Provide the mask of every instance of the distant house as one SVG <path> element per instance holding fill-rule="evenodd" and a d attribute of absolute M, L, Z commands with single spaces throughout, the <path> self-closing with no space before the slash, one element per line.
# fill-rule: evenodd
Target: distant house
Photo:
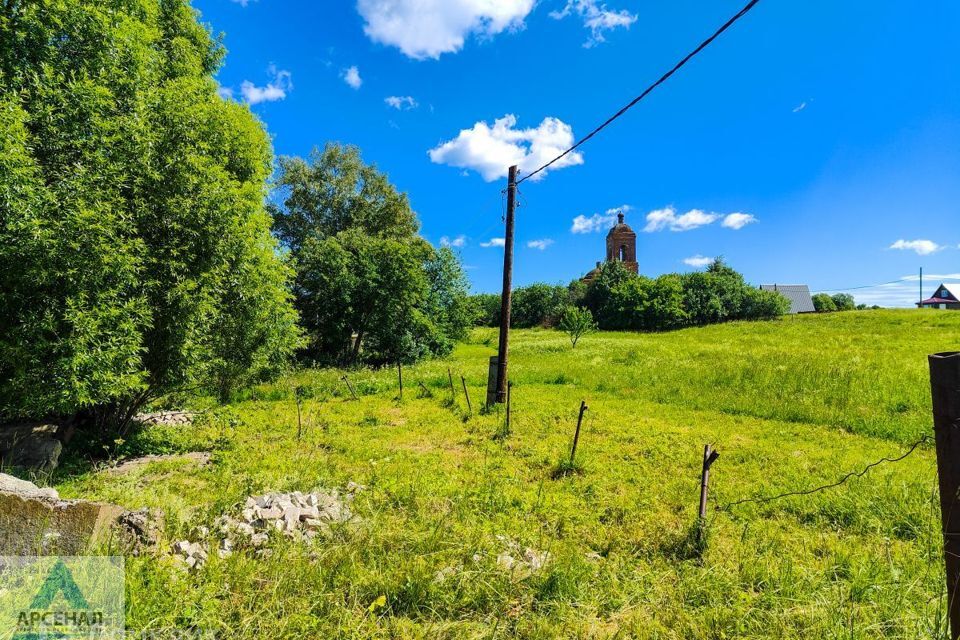
<path fill-rule="evenodd" d="M 956 283 L 941 283 L 932 297 L 931 297 L 916 304 L 921 308 L 932 308 L 956 310 L 960 309 L 960 284 Z"/>
<path fill-rule="evenodd" d="M 764 291 L 770 291 L 780 293 L 790 301 L 791 305 L 788 313 L 792 314 L 803 313 L 812 313 L 816 311 L 808 285 L 786 285 L 772 284 L 770 285 L 761 285 L 760 289 Z"/>

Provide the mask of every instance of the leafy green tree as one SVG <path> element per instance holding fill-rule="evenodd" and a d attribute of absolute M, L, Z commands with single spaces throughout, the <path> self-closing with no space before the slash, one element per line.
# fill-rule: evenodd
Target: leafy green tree
<path fill-rule="evenodd" d="M 469 297 L 469 302 L 473 319 L 474 326 L 481 326 L 492 327 L 499 326 L 501 314 L 501 296 L 498 294 L 476 294 Z"/>
<path fill-rule="evenodd" d="M 411 238 L 419 231 L 419 223 L 410 207 L 407 195 L 399 192 L 375 166 L 364 163 L 358 147 L 329 142 L 323 150 L 313 149 L 308 161 L 297 157 L 280 157 L 277 191 L 283 203 L 271 205 L 275 234 L 295 255 L 309 239 L 330 237 L 347 230 L 359 230 L 367 235 L 377 237 Z"/>
<path fill-rule="evenodd" d="M 823 293 L 819 293 L 812 296 L 813 303 L 816 311 L 821 313 L 828 312 L 833 312 L 837 311 L 837 306 L 833 299 L 829 294 Z"/>
<path fill-rule="evenodd" d="M 273 155 L 263 127 L 244 106 L 219 98 L 213 76 L 224 55 L 186 0 L 76 0 L 69 2 L 8 2 L 0 8 L 0 117 L 5 168 L 0 177 L 0 266 L 4 278 L 0 314 L 0 408 L 2 415 L 85 414 L 103 424 L 123 425 L 144 402 L 175 390 L 198 388 L 219 391 L 274 370 L 297 335 L 285 287 L 286 270 L 279 263 L 263 203 Z M 244 323 L 224 317 L 237 311 Z"/>
<path fill-rule="evenodd" d="M 557 326 L 561 330 L 567 333 L 571 341 L 572 348 L 575 348 L 580 338 L 584 335 L 596 331 L 597 327 L 592 315 L 589 310 L 583 307 L 575 307 L 570 305 L 563 308 L 560 314 L 560 318 Z"/>
<path fill-rule="evenodd" d="M 314 150 L 308 162 L 298 158 L 281 158 L 278 200 L 272 207 L 275 233 L 290 252 L 296 271 L 294 294 L 307 336 L 306 357 L 321 362 L 365 362 L 376 364 L 414 361 L 423 357 L 448 353 L 456 340 L 463 337 L 471 321 L 465 275 L 454 253 L 448 249 L 435 250 L 417 234 L 418 223 L 406 199 L 375 166 L 365 164 L 356 147 L 328 144 L 323 151 Z"/>
<path fill-rule="evenodd" d="M 854 297 L 852 295 L 845 293 L 838 293 L 831 296 L 835 306 L 838 311 L 848 311 L 857 309 Z"/>
<path fill-rule="evenodd" d="M 601 328 L 608 330 L 613 330 L 626 328 L 624 319 L 622 315 L 622 306 L 617 301 L 612 292 L 620 284 L 636 276 L 626 269 L 618 262 L 605 262 L 600 266 L 597 274 L 588 285 L 583 300 L 584 306 L 589 309 Z"/>
<path fill-rule="evenodd" d="M 511 310 L 511 326 L 519 328 L 528 328 L 542 326 L 546 327 L 556 324 L 563 309 L 568 300 L 568 291 L 566 287 L 549 285 L 544 283 L 537 283 L 518 288 L 513 292 Z"/>

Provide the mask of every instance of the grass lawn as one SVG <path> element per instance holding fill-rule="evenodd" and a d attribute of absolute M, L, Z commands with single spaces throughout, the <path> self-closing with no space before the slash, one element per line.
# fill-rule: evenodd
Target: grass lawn
<path fill-rule="evenodd" d="M 488 358 L 497 348 L 494 330 L 479 330 L 448 359 L 404 369 L 405 398 L 397 399 L 396 370 L 350 372 L 361 400 L 353 401 L 336 370 L 307 371 L 252 391 L 229 407 L 213 407 L 190 428 L 151 427 L 123 446 L 136 453 L 211 451 L 212 463 L 199 469 L 185 462 L 155 462 L 124 475 L 68 464 L 54 480 L 63 496 L 109 500 L 130 508 L 157 507 L 165 512 L 167 541 L 162 554 L 127 559 L 128 626 L 133 630 L 207 630 L 225 638 L 943 638 L 944 601 L 934 449 L 925 443 L 903 462 L 881 465 L 842 486 L 815 494 L 724 508 L 727 502 L 826 484 L 881 457 L 899 455 L 931 429 L 926 354 L 960 348 L 960 314 L 912 311 L 868 311 L 719 326 L 660 334 L 601 333 L 585 336 L 573 351 L 566 336 L 556 331 L 515 331 L 510 358 L 513 395 L 512 433 L 503 436 L 503 409 L 482 413 Z M 364 485 L 353 506 L 363 522 L 309 543 L 272 538 L 269 558 L 242 551 L 189 573 L 166 550 L 174 539 L 202 540 L 197 532 L 252 494 L 345 486 L 350 480 Z M 716 446 L 707 543 L 701 548 L 694 539 L 703 444 Z M 581 399 L 588 403 L 578 454 L 579 473 L 553 478 L 569 449 Z M 526 548 L 550 555 L 540 570 L 506 569 L 503 554 L 519 557 Z M 296 385 L 305 393 L 303 439 L 297 440 Z M 459 382 L 465 375 L 475 411 L 468 413 Z M 457 383 L 452 403 L 447 368 Z"/>

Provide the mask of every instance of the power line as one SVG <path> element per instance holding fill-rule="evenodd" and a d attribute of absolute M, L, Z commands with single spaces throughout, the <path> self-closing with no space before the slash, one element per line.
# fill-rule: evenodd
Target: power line
<path fill-rule="evenodd" d="M 671 69 L 615 114 L 569 148 L 548 162 L 517 181 L 518 185 L 552 165 L 585 143 L 625 113 L 673 75 L 729 28 L 752 9 L 761 0 L 752 0 L 706 40 L 686 56 Z"/>
<path fill-rule="evenodd" d="M 884 457 L 869 464 L 860 471 L 856 472 L 849 472 L 836 482 L 804 490 L 790 492 L 768 497 L 753 497 L 730 502 L 717 507 L 722 511 L 738 505 L 749 503 L 766 503 L 788 497 L 808 495 L 839 486 L 854 477 L 862 477 L 871 469 L 885 462 L 890 463 L 895 463 L 903 460 L 909 456 L 922 444 L 930 440 L 930 436 L 926 435 L 917 441 L 901 456 L 894 458 Z"/>
<path fill-rule="evenodd" d="M 817 292 L 841 292 L 851 290 L 868 289 L 915 280 L 913 276 L 907 277 L 892 281 L 876 284 L 833 289 L 816 289 Z"/>

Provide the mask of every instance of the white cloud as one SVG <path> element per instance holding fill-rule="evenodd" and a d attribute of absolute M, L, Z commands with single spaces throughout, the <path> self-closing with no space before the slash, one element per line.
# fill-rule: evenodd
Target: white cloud
<path fill-rule="evenodd" d="M 757 222 L 756 217 L 750 214 L 741 213 L 737 212 L 726 215 L 723 219 L 721 226 L 734 230 L 738 230 L 749 224 Z"/>
<path fill-rule="evenodd" d="M 363 82 L 362 78 L 360 76 L 359 71 L 357 66 L 351 66 L 351 67 L 344 69 L 341 75 L 346 84 L 355 90 L 357 90 L 362 86 Z"/>
<path fill-rule="evenodd" d="M 535 249 L 542 251 L 546 249 L 555 242 L 551 239 L 541 239 L 539 240 L 532 240 L 527 243 L 527 247 Z"/>
<path fill-rule="evenodd" d="M 492 127 L 485 122 L 478 122 L 472 128 L 462 130 L 456 138 L 442 143 L 428 152 L 432 162 L 477 171 L 487 182 L 506 177 L 509 166 L 518 164 L 522 173 L 532 171 L 555 157 L 574 143 L 573 129 L 569 125 L 556 118 L 546 117 L 538 127 L 529 129 L 515 129 L 517 118 L 513 115 L 507 115 L 495 121 Z M 549 171 L 571 166 L 583 164 L 583 156 L 577 152 L 571 152 L 552 166 Z M 548 171 L 544 171 L 534 176 L 534 180 L 542 179 Z"/>
<path fill-rule="evenodd" d="M 606 210 L 605 214 L 596 213 L 591 216 L 579 215 L 574 218 L 572 222 L 571 232 L 575 234 L 585 234 L 605 231 L 614 225 L 617 219 L 617 214 L 622 213 L 627 213 L 632 210 L 632 206 L 625 204 L 618 207 L 614 207 Z"/>
<path fill-rule="evenodd" d="M 720 217 L 718 214 L 708 213 L 698 209 L 694 209 L 678 216 L 676 211 L 672 206 L 653 211 L 647 214 L 647 224 L 642 231 L 649 232 L 661 231 L 666 228 L 678 232 L 690 230 L 713 223 Z"/>
<path fill-rule="evenodd" d="M 217 88 L 217 94 L 222 98 L 226 100 L 233 99 L 234 93 L 233 89 L 229 87 L 219 86 Z"/>
<path fill-rule="evenodd" d="M 246 7 L 250 4 L 250 0 L 232 0 L 232 2 L 233 2 L 242 6 L 242 7 Z"/>
<path fill-rule="evenodd" d="M 357 10 L 365 21 L 364 32 L 371 40 L 397 48 L 408 57 L 420 60 L 429 58 L 438 59 L 442 54 L 456 52 L 463 48 L 465 40 L 470 35 L 489 38 L 509 29 L 522 29 L 524 20 L 534 7 L 535 0 L 357 0 Z"/>
<path fill-rule="evenodd" d="M 267 71 L 273 78 L 264 86 L 260 87 L 249 81 L 242 81 L 240 89 L 241 93 L 246 101 L 252 105 L 267 102 L 282 100 L 286 98 L 288 92 L 293 89 L 290 71 L 280 70 L 271 65 Z"/>
<path fill-rule="evenodd" d="M 706 257 L 698 254 L 695 256 L 689 257 L 683 260 L 683 263 L 689 266 L 697 268 L 705 267 L 714 262 L 715 258 L 711 257 Z"/>
<path fill-rule="evenodd" d="M 579 215 L 574 218 L 572 223 L 571 232 L 575 234 L 584 234 L 600 232 L 610 228 L 616 220 L 616 215 L 593 214 L 590 218 L 583 215 Z"/>
<path fill-rule="evenodd" d="M 611 10 L 597 0 L 568 0 L 563 10 L 550 12 L 550 16 L 556 19 L 562 19 L 572 14 L 579 16 L 583 21 L 586 28 L 590 29 L 591 36 L 583 46 L 589 48 L 605 41 L 605 32 L 617 28 L 629 28 L 637 19 L 637 15 L 625 10 Z"/>
<path fill-rule="evenodd" d="M 494 247 L 505 247 L 505 238 L 492 238 L 487 242 L 481 242 L 480 246 L 485 248 Z"/>
<path fill-rule="evenodd" d="M 417 108 L 419 106 L 417 101 L 412 96 L 390 96 L 385 99 L 385 103 L 392 108 L 399 110 L 409 110 Z"/>
<path fill-rule="evenodd" d="M 807 101 L 803 101 L 791 111 L 794 113 L 798 113 L 804 110 L 808 105 Z"/>
<path fill-rule="evenodd" d="M 647 224 L 642 231 L 649 233 L 668 229 L 675 232 L 687 231 L 712 224 L 721 219 L 721 226 L 729 229 L 738 230 L 749 224 L 758 222 L 754 215 L 742 213 L 720 214 L 697 209 L 693 209 L 679 215 L 674 207 L 670 206 L 652 211 L 646 215 Z"/>
<path fill-rule="evenodd" d="M 890 245 L 889 249 L 904 250 L 914 251 L 917 254 L 923 256 L 932 254 L 946 248 L 932 241 L 923 239 L 913 240 L 909 240 L 900 239 Z"/>
<path fill-rule="evenodd" d="M 440 238 L 440 244 L 442 247 L 463 248 L 466 244 L 466 236 L 462 235 L 459 235 L 454 238 L 450 239 L 447 235 Z"/>

